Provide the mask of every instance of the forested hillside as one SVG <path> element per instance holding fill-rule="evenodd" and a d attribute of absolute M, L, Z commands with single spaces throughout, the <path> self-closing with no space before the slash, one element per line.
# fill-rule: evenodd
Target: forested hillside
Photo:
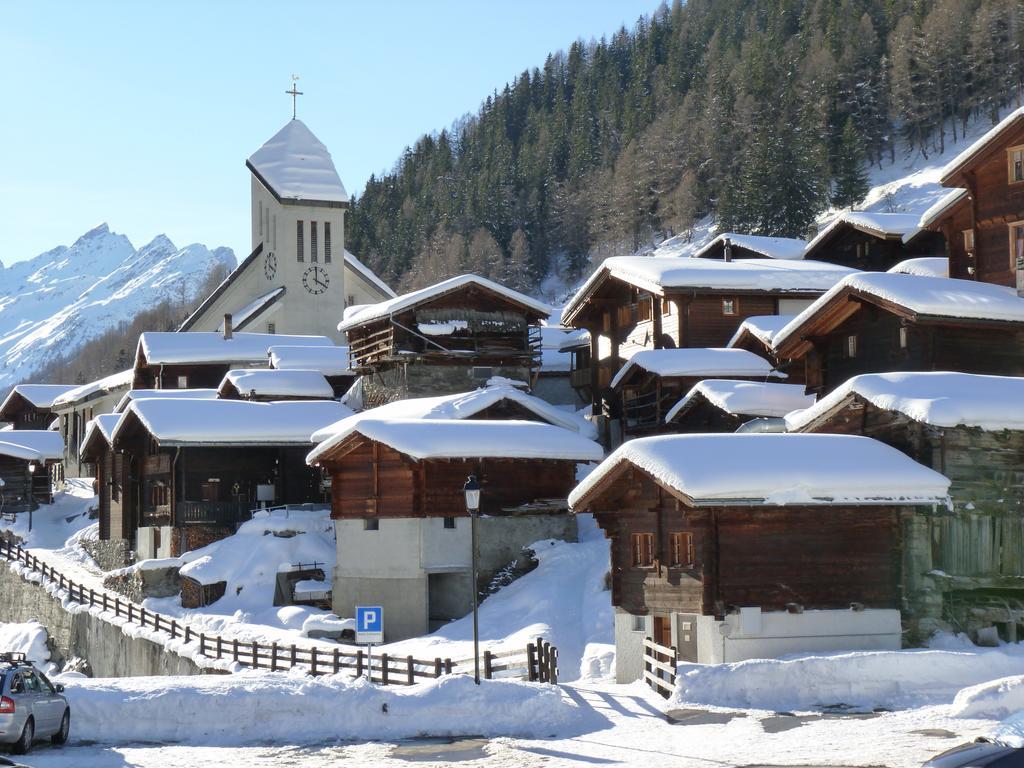
<path fill-rule="evenodd" d="M 724 228 L 767 235 L 804 236 L 822 209 L 853 204 L 866 192 L 868 166 L 889 163 L 908 152 L 926 155 L 956 141 L 971 118 L 992 119 L 1009 100 L 1019 101 L 1024 83 L 1024 4 L 1019 0 L 692 0 L 684 5 L 676 1 L 605 40 L 573 44 L 487 98 L 477 113 L 409 147 L 389 174 L 371 178 L 349 215 L 348 247 L 398 288 L 415 288 L 464 271 L 475 271 L 523 289 L 534 288 L 559 256 L 571 271 L 582 269 L 590 255 L 613 247 L 632 249 L 654 237 L 683 232 L 705 214 L 714 213 Z"/>

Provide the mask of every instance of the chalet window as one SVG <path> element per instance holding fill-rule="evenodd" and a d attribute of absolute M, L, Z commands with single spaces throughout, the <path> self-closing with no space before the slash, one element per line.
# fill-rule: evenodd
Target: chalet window
<path fill-rule="evenodd" d="M 908 345 L 908 327 L 899 327 L 899 344 L 901 349 L 907 349 Z"/>
<path fill-rule="evenodd" d="M 310 221 L 310 250 L 311 262 L 318 262 L 318 226 L 316 221 Z"/>
<path fill-rule="evenodd" d="M 331 227 L 330 222 L 324 222 L 324 263 L 331 263 Z"/>
<path fill-rule="evenodd" d="M 267 330 L 268 334 L 276 334 L 276 324 L 274 323 L 268 323 L 267 326 Z"/>
<path fill-rule="evenodd" d="M 738 312 L 738 299 L 734 298 L 722 298 L 722 314 L 726 316 L 735 316 Z"/>
<path fill-rule="evenodd" d="M 631 563 L 633 567 L 649 567 L 653 565 L 654 555 L 654 537 L 653 533 L 636 533 L 631 535 Z"/>
<path fill-rule="evenodd" d="M 662 304 L 662 316 L 669 316 L 673 315 L 674 311 L 674 302 L 667 299 L 663 299 Z"/>
<path fill-rule="evenodd" d="M 221 482 L 219 478 L 209 478 L 201 484 L 201 501 L 206 502 L 215 502 L 220 500 L 220 490 Z"/>
<path fill-rule="evenodd" d="M 846 341 L 846 354 L 847 358 L 855 358 L 857 355 L 857 343 L 858 339 L 857 335 L 848 335 Z"/>
<path fill-rule="evenodd" d="M 150 500 L 152 507 L 157 507 L 169 505 L 169 486 L 162 483 L 157 483 L 151 487 Z"/>
<path fill-rule="evenodd" d="M 1024 221 L 1019 221 L 1009 224 L 1010 242 L 1010 266 L 1011 270 L 1019 270 L 1024 269 Z"/>
<path fill-rule="evenodd" d="M 184 389 L 188 388 L 188 379 L 187 375 L 179 375 L 177 378 L 177 389 Z"/>
<path fill-rule="evenodd" d="M 1009 183 L 1015 183 L 1024 182 L 1024 146 L 1019 146 L 1008 149 L 1008 165 Z"/>
<path fill-rule="evenodd" d="M 653 313 L 652 304 L 653 306 L 653 299 L 649 295 L 638 298 L 636 318 L 637 322 L 648 321 L 652 319 Z"/>
<path fill-rule="evenodd" d="M 676 567 L 692 567 L 694 560 L 692 534 L 684 532 L 674 532 L 669 534 L 669 564 Z"/>
<path fill-rule="evenodd" d="M 298 262 L 304 262 L 304 223 L 301 219 L 297 221 L 296 237 L 297 259 Z"/>
<path fill-rule="evenodd" d="M 365 531 L 379 531 L 379 519 L 375 518 L 368 518 L 363 521 Z"/>
<path fill-rule="evenodd" d="M 962 231 L 964 247 L 966 251 L 972 252 L 975 248 L 975 235 L 973 229 L 967 229 Z"/>
<path fill-rule="evenodd" d="M 443 517 L 443 527 L 446 529 L 456 529 L 456 517 Z"/>

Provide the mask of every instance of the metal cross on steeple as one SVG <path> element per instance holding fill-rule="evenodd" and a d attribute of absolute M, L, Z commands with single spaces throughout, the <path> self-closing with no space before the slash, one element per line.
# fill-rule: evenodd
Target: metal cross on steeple
<path fill-rule="evenodd" d="M 298 95 L 303 95 L 303 92 L 297 92 L 296 83 L 299 79 L 298 76 L 293 74 L 292 77 L 293 84 L 291 90 L 285 91 L 285 93 L 291 95 L 293 100 L 293 119 L 296 119 L 296 103 Z"/>

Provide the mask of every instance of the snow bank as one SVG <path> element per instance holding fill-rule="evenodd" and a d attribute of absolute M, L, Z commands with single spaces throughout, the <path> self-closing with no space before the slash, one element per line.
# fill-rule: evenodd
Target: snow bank
<path fill-rule="evenodd" d="M 1015 713 L 1024 711 L 1024 675 L 1015 675 L 993 680 L 965 688 L 958 692 L 952 704 L 951 712 L 955 717 L 969 718 L 1004 719 Z"/>
<path fill-rule="evenodd" d="M 41 665 L 50 659 L 50 652 L 47 646 L 48 633 L 45 627 L 37 621 L 33 620 L 25 623 L 0 623 L 0 652 L 18 652 L 26 654 L 29 660 Z"/>
<path fill-rule="evenodd" d="M 578 710 L 554 686 L 510 681 L 484 681 L 477 687 L 469 677 L 456 676 L 405 687 L 384 687 L 342 676 L 312 678 L 282 673 L 242 673 L 229 676 L 150 677 L 98 679 L 60 678 L 76 718 L 72 736 L 87 735 L 90 741 L 119 744 L 136 741 L 231 745 L 270 742 L 300 744 L 345 739 L 393 739 L 423 736 L 543 736 L 562 729 L 576 718 Z"/>
<path fill-rule="evenodd" d="M 915 650 L 880 652 L 856 652 L 777 659 L 759 659 L 713 666 L 680 664 L 676 690 L 671 699 L 672 705 L 697 704 L 782 711 L 805 710 L 840 704 L 858 708 L 903 709 L 959 701 L 960 717 L 975 717 L 1018 701 L 1024 706 L 1024 692 L 1014 685 L 1013 692 L 990 692 L 984 685 L 974 694 L 957 695 L 962 689 L 998 678 L 1024 674 L 1024 647 L 1008 646 L 997 649 L 974 649 L 965 651 Z"/>

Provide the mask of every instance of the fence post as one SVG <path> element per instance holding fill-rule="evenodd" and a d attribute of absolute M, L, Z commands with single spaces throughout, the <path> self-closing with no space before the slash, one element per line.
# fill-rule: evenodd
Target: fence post
<path fill-rule="evenodd" d="M 190 636 L 191 632 L 190 627 L 187 623 L 184 628 L 184 643 L 190 643 Z"/>
<path fill-rule="evenodd" d="M 388 666 L 389 662 L 389 656 L 386 652 L 381 655 L 381 667 L 382 685 L 388 685 L 389 670 Z"/>
<path fill-rule="evenodd" d="M 317 649 L 315 646 L 311 648 L 311 675 L 316 677 L 317 673 Z"/>
<path fill-rule="evenodd" d="M 252 644 L 252 651 L 253 667 L 257 669 L 259 668 L 258 647 L 258 643 L 255 639 Z"/>
<path fill-rule="evenodd" d="M 415 682 L 415 679 L 413 657 L 412 654 L 407 657 L 408 671 L 408 684 L 412 686 Z"/>
<path fill-rule="evenodd" d="M 334 674 L 338 674 L 340 670 L 340 654 L 339 649 L 335 648 L 333 652 L 333 664 Z"/>
<path fill-rule="evenodd" d="M 133 619 L 132 612 L 133 608 L 133 604 L 130 600 L 127 604 L 127 609 L 128 607 L 127 613 L 128 623 L 132 623 Z"/>
<path fill-rule="evenodd" d="M 144 607 L 140 607 L 140 623 L 142 627 L 146 627 L 146 611 Z"/>
<path fill-rule="evenodd" d="M 233 661 L 237 663 L 239 661 L 238 654 L 238 642 L 237 638 L 233 638 L 232 643 L 232 651 Z"/>
<path fill-rule="evenodd" d="M 223 639 L 219 634 L 216 639 L 216 654 L 219 660 L 222 656 L 222 651 Z"/>
<path fill-rule="evenodd" d="M 445 674 L 451 675 L 452 673 L 453 666 L 451 658 L 445 658 L 444 661 Z"/>
<path fill-rule="evenodd" d="M 91 587 L 89 590 L 89 604 L 91 608 L 95 603 L 95 593 L 94 591 Z"/>
<path fill-rule="evenodd" d="M 528 643 L 527 648 L 528 681 L 533 682 L 537 682 L 537 670 L 536 648 L 533 643 Z"/>
<path fill-rule="evenodd" d="M 558 652 L 557 648 L 551 645 L 550 650 L 550 661 L 549 682 L 552 684 L 557 684 L 558 670 L 557 666 Z"/>
<path fill-rule="evenodd" d="M 171 639 L 175 639 L 177 627 L 176 620 L 171 619 L 170 624 L 170 629 Z"/>
<path fill-rule="evenodd" d="M 206 656 L 205 649 L 205 633 L 200 633 L 200 645 L 199 652 L 201 656 Z"/>
<path fill-rule="evenodd" d="M 364 653 L 362 649 L 358 649 L 356 653 L 356 676 L 357 678 L 362 676 L 364 671 Z"/>
<path fill-rule="evenodd" d="M 442 674 L 442 661 L 440 657 L 435 657 L 434 664 L 434 678 L 439 678 Z"/>
<path fill-rule="evenodd" d="M 489 650 L 485 650 L 483 655 L 484 675 L 484 679 L 492 679 L 492 654 Z"/>
<path fill-rule="evenodd" d="M 270 668 L 272 672 L 277 672 L 277 661 L 278 645 L 276 641 L 274 641 L 271 646 L 271 657 Z"/>
<path fill-rule="evenodd" d="M 293 669 L 297 664 L 297 652 L 296 645 L 292 643 L 290 651 L 290 665 Z"/>

